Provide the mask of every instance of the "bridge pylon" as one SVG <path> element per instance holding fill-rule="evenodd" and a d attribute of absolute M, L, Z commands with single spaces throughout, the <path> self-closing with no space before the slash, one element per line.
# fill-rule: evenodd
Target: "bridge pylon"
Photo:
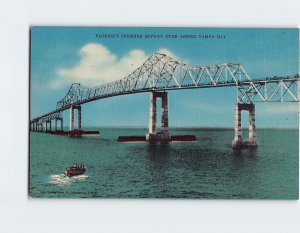
<path fill-rule="evenodd" d="M 34 131 L 34 124 L 36 123 L 32 122 L 30 124 L 30 131 Z"/>
<path fill-rule="evenodd" d="M 79 105 L 71 105 L 70 108 L 70 131 L 74 131 L 74 109 L 77 109 L 78 121 L 77 120 L 78 126 L 77 128 L 79 132 L 81 129 L 81 106 Z M 62 124 L 62 121 L 61 122 Z"/>
<path fill-rule="evenodd" d="M 150 106 L 149 127 L 149 132 L 146 136 L 146 140 L 149 141 L 157 142 L 164 141 L 170 141 L 169 129 L 168 122 L 168 97 L 167 92 L 158 92 L 152 91 L 150 94 Z M 156 102 L 157 98 L 161 98 L 162 99 L 161 104 L 162 102 L 161 109 L 161 129 L 158 133 L 157 130 L 157 106 Z"/>
<path fill-rule="evenodd" d="M 61 117 L 57 118 L 55 120 L 55 131 L 63 131 L 63 118 Z M 57 121 L 60 121 L 60 130 L 58 130 L 57 125 Z"/>
<path fill-rule="evenodd" d="M 43 123 L 40 122 L 36 124 L 38 124 L 38 131 L 41 132 L 43 131 Z"/>
<path fill-rule="evenodd" d="M 48 119 L 47 121 L 46 119 L 46 124 L 45 131 L 47 132 L 51 132 L 52 131 L 51 120 L 52 119 Z M 48 127 L 48 123 L 49 125 L 49 130 Z"/>
<path fill-rule="evenodd" d="M 232 142 L 232 147 L 235 148 L 256 148 L 258 145 L 256 138 L 256 134 L 255 113 L 255 105 L 252 103 L 238 103 L 236 104 L 235 117 L 235 118 L 234 140 Z M 242 109 L 249 112 L 249 137 L 247 140 L 243 140 L 242 138 L 241 113 Z"/>

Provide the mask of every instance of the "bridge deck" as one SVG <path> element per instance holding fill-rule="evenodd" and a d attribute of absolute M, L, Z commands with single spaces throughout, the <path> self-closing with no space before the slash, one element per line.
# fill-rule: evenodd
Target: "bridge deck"
<path fill-rule="evenodd" d="M 116 96 L 141 93 L 145 92 L 160 91 L 183 90 L 187 89 L 204 88 L 229 87 L 236 86 L 239 91 L 239 101 L 243 102 L 246 101 L 253 102 L 257 96 L 260 101 L 271 101 L 277 90 L 281 87 L 281 102 L 283 95 L 288 94 L 292 96 L 292 101 L 298 101 L 298 88 L 290 88 L 300 80 L 298 75 L 283 77 L 276 77 L 251 80 L 244 68 L 239 64 L 226 63 L 210 66 L 203 66 L 195 67 L 176 61 L 164 54 L 155 53 L 137 69 L 126 77 L 114 82 L 91 88 L 87 88 L 80 84 L 76 83 L 72 84 L 68 92 L 64 98 L 57 102 L 56 109 L 48 113 L 42 115 L 31 120 L 31 123 L 36 123 L 43 119 L 54 119 L 59 118 L 60 112 L 70 108 L 71 105 L 80 105 L 97 100 Z M 268 86 L 272 86 L 268 94 L 267 92 Z"/>

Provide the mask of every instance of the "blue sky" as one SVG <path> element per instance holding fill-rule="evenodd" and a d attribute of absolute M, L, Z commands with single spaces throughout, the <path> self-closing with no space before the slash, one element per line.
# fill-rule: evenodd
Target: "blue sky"
<path fill-rule="evenodd" d="M 68 90 L 71 83 L 78 82 L 86 86 L 96 86 L 125 77 L 154 52 L 163 52 L 179 60 L 195 66 L 215 64 L 228 62 L 242 64 L 251 78 L 262 78 L 268 76 L 294 75 L 299 72 L 299 38 L 297 29 L 216 29 L 202 28 L 129 28 L 65 27 L 32 27 L 31 32 L 30 94 L 31 100 L 31 118 L 35 117 L 54 110 L 56 106 L 56 102 L 62 99 Z M 236 97 L 236 88 L 211 88 L 205 89 L 169 91 L 169 118 L 170 126 L 209 127 L 234 127 L 234 112 Z M 82 126 L 147 126 L 149 113 L 149 93 L 121 96 L 105 99 L 82 105 Z M 263 128 L 265 127 L 294 128 L 298 127 L 298 105 L 294 103 L 257 103 L 256 108 L 256 115 L 257 127 Z M 128 34 L 159 34 L 164 35 L 163 39 L 127 38 L 105 38 L 97 36 L 107 34 L 121 35 Z M 215 39 L 205 39 L 201 38 L 193 39 L 165 38 L 166 35 L 186 35 L 213 35 Z M 68 121 L 69 112 L 64 111 L 65 125 Z M 243 126 L 247 125 L 248 120 L 243 112 Z M 216 39 L 217 35 L 225 35 L 225 39 Z"/>

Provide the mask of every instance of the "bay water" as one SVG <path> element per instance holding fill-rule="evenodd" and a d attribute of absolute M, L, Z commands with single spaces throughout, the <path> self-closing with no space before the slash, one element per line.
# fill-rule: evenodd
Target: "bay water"
<path fill-rule="evenodd" d="M 196 135 L 197 142 L 178 142 L 150 144 L 146 142 L 132 143 L 117 143 L 118 136 L 146 135 L 147 128 L 97 128 L 93 127 L 92 130 L 98 129 L 101 136 L 74 138 L 35 132 L 30 132 L 29 173 L 29 196 L 37 198 L 157 198 L 220 199 L 298 199 L 299 181 L 298 130 L 284 129 L 257 129 L 257 136 L 259 145 L 257 149 L 250 149 L 236 150 L 231 147 L 231 142 L 233 138 L 233 129 L 209 128 L 170 128 L 171 135 Z M 87 169 L 84 175 L 69 178 L 64 176 L 64 170 L 75 162 L 84 164 Z"/>

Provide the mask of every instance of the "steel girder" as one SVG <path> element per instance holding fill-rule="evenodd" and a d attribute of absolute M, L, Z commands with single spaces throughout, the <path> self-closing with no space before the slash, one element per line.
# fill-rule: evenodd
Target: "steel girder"
<path fill-rule="evenodd" d="M 52 120 L 58 119 L 62 119 L 62 115 L 61 112 L 55 112 L 53 113 L 42 117 L 36 118 L 30 122 L 34 123 L 32 122 L 34 122 L 38 124 L 42 124 L 42 123 L 51 121 Z"/>
<path fill-rule="evenodd" d="M 258 82 L 251 82 L 246 85 L 237 85 L 237 101 L 240 103 L 264 102 L 300 102 L 299 95 L 299 81 L 291 77 L 287 77 L 286 79 L 279 78 L 275 79 L 262 81 Z"/>
<path fill-rule="evenodd" d="M 290 101 L 299 101 L 297 88 L 295 89 L 299 80 L 299 75 L 288 77 L 276 77 L 264 79 L 259 79 L 251 80 L 249 76 L 241 64 L 228 63 L 205 66 L 191 66 L 187 64 L 179 62 L 164 54 L 156 53 L 151 56 L 137 69 L 127 76 L 117 81 L 95 87 L 88 88 L 78 83 L 72 84 L 69 90 L 64 98 L 56 103 L 56 110 L 42 116 L 33 120 L 46 118 L 67 109 L 72 105 L 79 105 L 96 100 L 113 96 L 153 91 L 178 90 L 178 89 L 201 88 L 220 87 L 229 86 L 237 86 L 238 90 L 237 93 L 238 102 L 245 102 L 262 101 L 266 102 L 271 101 L 283 101 L 285 97 L 289 96 Z M 280 88 L 280 99 L 276 98 L 278 90 Z"/>
<path fill-rule="evenodd" d="M 77 83 L 72 84 L 67 94 L 61 101 L 57 102 L 57 110 L 69 108 L 73 104 L 79 105 L 88 102 L 105 97 L 140 92 L 155 90 L 160 91 L 174 89 L 198 87 L 209 87 L 229 85 L 235 85 L 239 82 L 251 81 L 250 78 L 244 69 L 240 64 L 225 63 L 216 65 L 195 67 L 174 60 L 170 57 L 164 54 L 155 53 L 150 57 L 137 69 L 127 76 L 117 81 L 103 85 L 91 88 L 87 88 Z"/>

